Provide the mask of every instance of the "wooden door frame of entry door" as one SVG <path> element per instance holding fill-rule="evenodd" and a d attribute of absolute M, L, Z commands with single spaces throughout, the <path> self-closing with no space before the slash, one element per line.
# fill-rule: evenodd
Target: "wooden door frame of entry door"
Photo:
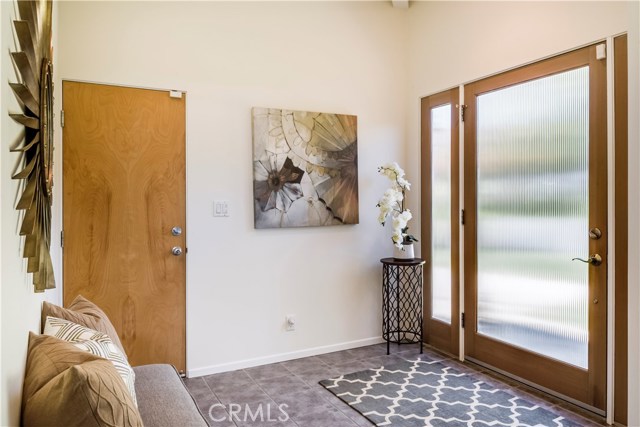
<path fill-rule="evenodd" d="M 459 113 L 458 103 L 459 99 L 459 89 L 458 87 L 422 98 L 421 103 L 421 212 L 421 229 L 422 251 L 427 264 L 425 270 L 425 287 L 423 311 L 424 335 L 424 342 L 450 354 L 456 355 L 459 351 L 459 328 L 460 324 L 459 305 L 460 240 L 459 207 Z M 451 322 L 448 324 L 432 317 L 432 308 L 433 266 L 431 253 L 432 239 L 431 233 L 432 227 L 432 198 L 431 113 L 431 109 L 447 104 L 451 105 L 451 209 L 450 217 L 451 225 Z"/>

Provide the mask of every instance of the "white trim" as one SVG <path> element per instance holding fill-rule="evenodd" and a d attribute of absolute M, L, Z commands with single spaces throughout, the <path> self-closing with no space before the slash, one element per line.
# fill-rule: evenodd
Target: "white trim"
<path fill-rule="evenodd" d="M 184 246 L 185 268 L 185 322 L 185 372 L 187 372 L 190 365 L 189 357 L 190 353 L 190 343 L 199 341 L 194 337 L 192 340 L 192 328 L 190 328 L 189 314 L 190 312 L 190 301 L 193 296 L 193 290 L 190 285 L 189 274 L 189 263 L 188 249 L 190 245 L 189 201 L 189 172 L 190 174 L 189 161 L 190 157 L 189 150 L 190 125 L 189 120 L 189 97 L 186 91 L 182 91 L 185 101 L 185 165 L 184 184 L 185 198 L 184 223 L 183 227 L 185 234 Z"/>
<path fill-rule="evenodd" d="M 465 247 L 464 246 L 464 227 L 459 219 L 458 223 L 459 229 L 459 313 L 464 312 L 465 306 L 464 292 L 465 288 L 464 262 Z M 464 139 L 464 123 L 460 114 L 458 114 L 459 128 L 459 139 L 458 143 L 459 153 L 459 209 L 464 209 L 464 154 L 465 150 Z M 459 321 L 459 360 L 464 361 L 465 348 L 464 329 Z M 459 105 L 464 106 L 464 85 L 459 85 Z"/>
<path fill-rule="evenodd" d="M 613 37 L 608 37 L 606 41 L 607 119 L 607 187 L 608 194 L 607 199 L 607 264 L 607 365 L 606 370 L 607 374 L 606 385 L 607 396 L 606 409 L 606 420 L 607 424 L 613 424 L 614 410 L 615 326 L 615 220 L 615 159 L 614 84 L 614 50 Z"/>
<path fill-rule="evenodd" d="M 409 7 L 409 0 L 391 0 L 392 5 L 394 8 L 401 9 L 408 9 Z"/>
<path fill-rule="evenodd" d="M 281 353 L 267 356 L 214 365 L 188 370 L 186 375 L 190 378 L 253 367 L 268 364 L 281 362 L 300 358 L 307 357 L 365 346 L 387 342 L 380 337 L 373 337 L 371 338 L 363 339 L 331 345 L 317 347 L 285 353 Z"/>
<path fill-rule="evenodd" d="M 105 86 L 111 86 L 127 88 L 137 89 L 158 91 L 163 92 L 180 92 L 187 95 L 187 91 L 173 88 L 163 88 L 143 86 L 139 85 L 135 85 L 116 83 L 112 83 L 96 81 L 77 79 L 61 79 L 61 82 L 73 82 L 78 83 L 93 84 Z"/>

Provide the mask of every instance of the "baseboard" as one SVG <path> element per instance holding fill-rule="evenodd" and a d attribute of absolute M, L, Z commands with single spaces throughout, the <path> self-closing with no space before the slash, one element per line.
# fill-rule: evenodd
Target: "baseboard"
<path fill-rule="evenodd" d="M 286 353 L 282 353 L 261 357 L 250 359 L 193 369 L 187 369 L 187 376 L 190 378 L 247 368 L 268 364 L 281 362 L 300 358 L 307 357 L 371 345 L 377 344 L 385 342 L 380 336 L 370 338 L 330 345 L 317 347 Z"/>

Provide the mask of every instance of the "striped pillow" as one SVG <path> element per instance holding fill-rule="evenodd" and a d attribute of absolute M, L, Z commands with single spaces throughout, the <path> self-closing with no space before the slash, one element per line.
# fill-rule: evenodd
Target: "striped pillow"
<path fill-rule="evenodd" d="M 47 316 L 43 333 L 71 343 L 76 347 L 92 354 L 102 357 L 111 361 L 124 382 L 135 404 L 137 405 L 135 389 L 135 374 L 121 350 L 113 343 L 109 336 L 105 334 L 66 320 L 53 317 Z"/>

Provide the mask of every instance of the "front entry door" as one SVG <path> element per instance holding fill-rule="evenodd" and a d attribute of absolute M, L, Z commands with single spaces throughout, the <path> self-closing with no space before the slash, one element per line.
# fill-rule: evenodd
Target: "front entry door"
<path fill-rule="evenodd" d="M 77 295 L 82 295 L 97 304 L 105 311 L 116 328 L 132 364 L 170 363 L 183 372 L 185 367 L 185 97 L 172 98 L 167 91 L 161 91 L 63 81 L 63 106 L 65 121 L 63 131 L 63 213 L 64 245 L 63 249 L 64 305 L 70 304 Z"/>
<path fill-rule="evenodd" d="M 607 190 L 606 61 L 596 58 L 596 45 L 482 80 L 465 86 L 465 220 L 464 231 L 465 253 L 465 354 L 467 358 L 509 373 L 603 411 L 606 404 Z"/>

